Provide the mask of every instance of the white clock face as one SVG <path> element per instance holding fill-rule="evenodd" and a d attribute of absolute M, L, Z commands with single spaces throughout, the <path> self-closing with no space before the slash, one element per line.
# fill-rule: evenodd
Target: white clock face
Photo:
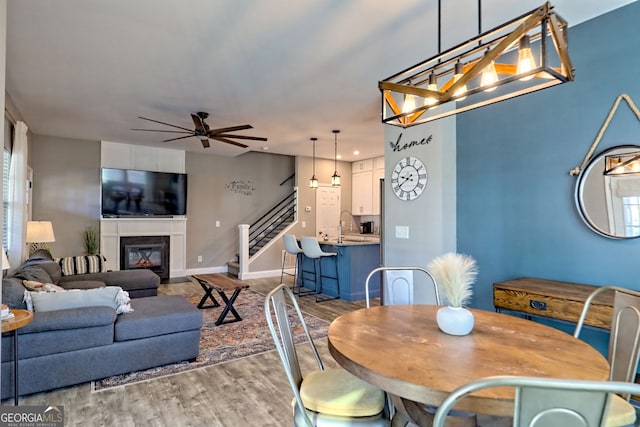
<path fill-rule="evenodd" d="M 414 157 L 406 157 L 399 160 L 396 164 L 391 174 L 391 186 L 395 195 L 402 200 L 413 200 L 420 196 L 426 187 L 428 176 L 426 166 L 418 159 Z"/>

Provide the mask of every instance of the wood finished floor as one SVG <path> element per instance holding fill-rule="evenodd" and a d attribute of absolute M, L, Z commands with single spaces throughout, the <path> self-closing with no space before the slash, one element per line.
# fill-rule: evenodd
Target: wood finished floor
<path fill-rule="evenodd" d="M 259 426 L 292 426 L 290 401 L 292 396 L 276 351 L 266 353 L 181 374 L 94 393 L 91 392 L 89 383 L 21 397 L 20 405 L 63 405 L 65 412 L 65 426 L 218 426 L 222 427 Z M 302 310 L 329 321 L 344 313 L 363 306 L 363 303 L 350 303 L 339 300 L 315 303 L 314 298 L 301 298 L 300 305 Z M 161 285 L 158 292 L 162 294 L 180 294 L 193 291 L 202 292 L 199 285 L 188 282 Z M 253 290 L 265 294 L 278 284 L 280 278 L 247 280 Z M 326 366 L 335 366 L 324 339 L 315 342 Z M 308 369 L 313 369 L 315 363 L 306 345 L 300 347 L 301 364 Z M 2 405 L 13 405 L 12 399 L 2 401 Z"/>
<path fill-rule="evenodd" d="M 89 383 L 21 397 L 19 405 L 63 405 L 65 413 L 65 427 L 131 426 L 178 427 L 278 427 L 293 426 L 290 402 L 292 395 L 276 350 L 270 352 L 180 374 L 93 393 Z M 352 303 L 341 300 L 332 300 L 316 304 L 314 297 L 299 298 L 301 310 L 331 322 L 342 314 L 364 306 L 364 301 Z M 203 293 L 200 286 L 191 282 L 160 285 L 159 294 Z M 279 278 L 247 280 L 252 289 L 265 295 L 279 283 Z M 307 345 L 299 345 L 299 356 L 303 371 L 317 368 L 314 358 Z M 329 353 L 326 338 L 315 342 L 325 367 L 338 366 Z M 490 417 L 479 417 L 479 423 L 485 427 L 509 427 L 509 420 Z M 13 399 L 2 400 L 2 405 L 13 405 Z"/>

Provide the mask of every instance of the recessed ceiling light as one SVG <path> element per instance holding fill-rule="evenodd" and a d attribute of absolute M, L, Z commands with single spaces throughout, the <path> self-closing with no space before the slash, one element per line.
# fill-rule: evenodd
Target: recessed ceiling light
<path fill-rule="evenodd" d="M 352 153 L 355 155 L 359 155 L 361 153 L 357 150 L 356 150 Z"/>
<path fill-rule="evenodd" d="M 338 154 L 336 157 L 338 159 L 342 159 L 342 156 Z"/>
<path fill-rule="evenodd" d="M 260 148 L 263 150 L 268 150 L 269 149 L 268 146 L 264 146 Z"/>

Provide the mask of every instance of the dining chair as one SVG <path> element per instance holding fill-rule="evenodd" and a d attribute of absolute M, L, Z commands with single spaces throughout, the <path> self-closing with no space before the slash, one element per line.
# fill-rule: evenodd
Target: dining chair
<path fill-rule="evenodd" d="M 425 275 L 432 285 L 433 293 L 433 298 L 432 302 L 437 305 L 441 304 L 437 283 L 434 277 L 425 268 L 414 266 L 384 266 L 376 268 L 369 273 L 365 281 L 365 297 L 366 307 L 370 308 L 370 280 L 378 273 L 383 272 L 383 299 L 384 305 L 409 304 L 414 304 L 414 281 L 416 278 L 416 273 Z"/>
<path fill-rule="evenodd" d="M 313 271 L 306 271 L 302 270 L 303 274 L 305 272 L 313 273 L 315 289 L 313 293 L 315 296 L 316 302 L 322 302 L 334 299 L 338 299 L 340 296 L 340 287 L 338 270 L 337 253 L 331 252 L 324 252 L 321 248 L 316 238 L 305 236 L 300 239 L 303 252 L 305 256 L 313 261 L 314 269 Z M 323 292 L 323 278 L 330 278 L 336 280 L 337 288 L 337 295 L 334 297 L 320 296 Z M 324 275 L 322 271 L 322 258 L 326 257 L 333 257 L 335 264 L 335 277 Z"/>
<path fill-rule="evenodd" d="M 435 414 L 433 427 L 444 427 L 448 412 L 469 394 L 497 387 L 513 387 L 515 391 L 513 418 L 513 427 L 603 427 L 608 426 L 607 415 L 610 410 L 610 403 L 615 393 L 640 394 L 640 384 L 611 381 L 595 381 L 507 376 L 495 376 L 472 381 L 451 392 L 441 404 Z M 492 398 L 490 393 L 484 392 L 488 399 Z"/>
<path fill-rule="evenodd" d="M 634 382 L 640 354 L 640 292 L 613 286 L 604 286 L 596 289 L 586 300 L 574 332 L 574 337 L 579 337 L 589 310 L 597 297 L 607 292 L 614 292 L 614 301 L 608 349 L 608 359 L 610 366 L 609 381 Z M 615 402 L 609 414 L 608 426 L 612 427 L 629 424 L 629 420 L 635 420 L 636 416 L 635 408 L 629 402 L 630 394 L 614 397 Z"/>
<path fill-rule="evenodd" d="M 325 368 L 310 334 L 293 293 L 287 285 L 281 284 L 267 294 L 264 305 L 266 320 L 294 396 L 292 404 L 295 427 L 323 427 L 336 426 L 388 427 L 390 422 L 384 411 L 384 395 L 383 391 L 361 380 L 342 368 Z M 297 330 L 301 327 L 317 364 L 318 369 L 303 375 L 294 341 L 293 321 Z"/>
<path fill-rule="evenodd" d="M 414 304 L 414 286 L 415 274 L 421 274 L 426 277 L 432 285 L 433 293 L 433 298 L 432 302 L 437 305 L 441 304 L 437 283 L 434 277 L 425 268 L 414 266 L 384 266 L 373 269 L 368 275 L 365 281 L 365 299 L 366 307 L 370 309 L 370 281 L 378 273 L 383 273 L 382 279 L 383 283 L 381 299 L 385 305 Z M 404 424 L 404 419 L 410 418 L 411 408 L 406 407 L 411 404 L 392 394 L 386 393 L 389 408 L 394 424 L 401 425 L 400 418 L 404 426 L 415 426 L 413 423 Z M 396 409 L 400 410 L 400 414 L 396 414 Z"/>
<path fill-rule="evenodd" d="M 294 294 L 299 288 L 299 281 L 298 274 L 299 266 L 302 261 L 303 250 L 299 245 L 294 234 L 285 234 L 283 237 L 284 248 L 282 256 L 282 265 L 280 283 L 283 283 L 283 276 L 288 275 L 293 276 L 293 286 Z M 284 270 L 291 267 L 285 267 L 285 262 L 288 254 L 295 256 L 294 272 L 290 273 Z"/>

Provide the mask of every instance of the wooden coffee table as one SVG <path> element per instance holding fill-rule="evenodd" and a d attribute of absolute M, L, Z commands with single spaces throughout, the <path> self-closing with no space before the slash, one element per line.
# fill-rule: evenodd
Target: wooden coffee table
<path fill-rule="evenodd" d="M 249 288 L 249 285 L 245 283 L 222 274 L 202 274 L 192 276 L 200 285 L 204 289 L 205 293 L 198 305 L 199 309 L 219 307 L 220 305 L 213 295 L 213 290 L 217 291 L 222 300 L 225 302 L 225 306 L 215 323 L 218 326 L 224 323 L 231 323 L 243 320 L 233 306 L 233 304 L 240 293 L 242 289 Z M 234 319 L 225 321 L 225 318 L 229 312 L 233 313 Z M 230 298 L 226 296 L 225 291 L 231 291 L 233 292 Z M 205 305 L 208 298 L 213 302 L 209 305 Z"/>
<path fill-rule="evenodd" d="M 18 388 L 18 336 L 17 331 L 18 329 L 27 325 L 33 320 L 33 313 L 27 310 L 17 309 L 11 309 L 10 313 L 14 313 L 14 317 L 7 319 L 3 319 L 1 323 L 2 325 L 1 329 L 2 333 L 9 332 L 13 332 L 13 350 L 14 372 L 14 405 L 18 406 L 19 395 Z"/>

